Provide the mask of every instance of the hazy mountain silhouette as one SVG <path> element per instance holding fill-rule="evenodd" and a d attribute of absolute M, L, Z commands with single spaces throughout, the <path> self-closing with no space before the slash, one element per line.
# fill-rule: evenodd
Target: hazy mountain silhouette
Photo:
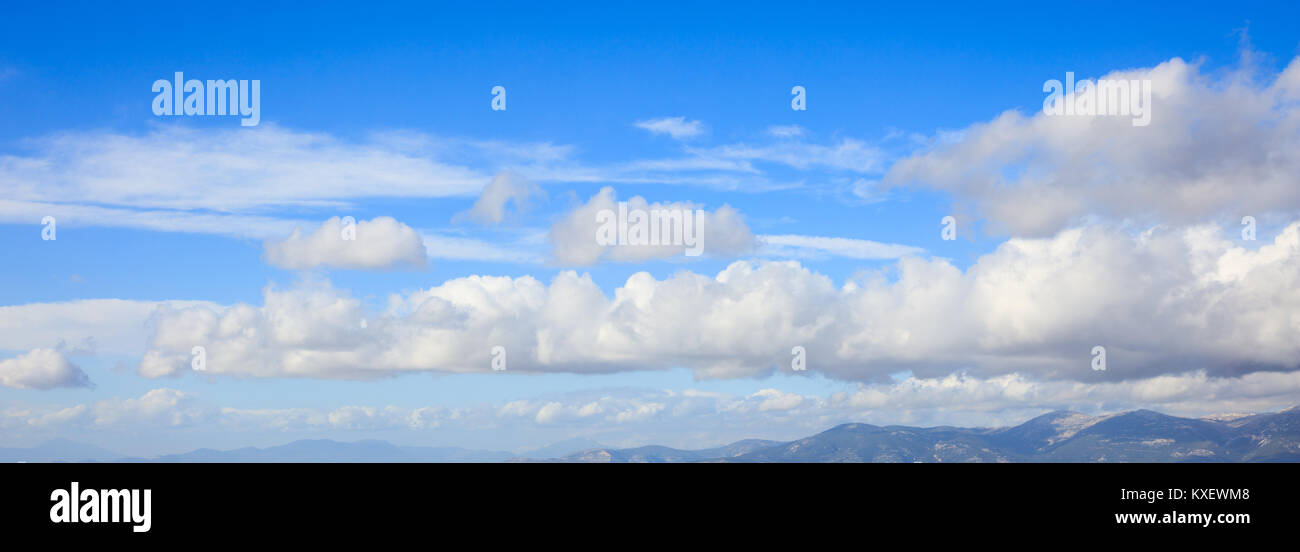
<path fill-rule="evenodd" d="M 122 458 L 121 454 L 109 451 L 93 445 L 74 442 L 66 439 L 54 439 L 30 448 L 0 448 L 0 462 L 13 462 L 104 461 Z"/>
<path fill-rule="evenodd" d="M 662 447 L 587 450 L 559 460 L 575 462 L 669 462 L 692 461 L 781 462 L 1235 462 L 1300 461 L 1300 406 L 1285 411 L 1223 420 L 1180 418 L 1143 409 L 1105 417 L 1062 411 L 1047 413 L 1014 427 L 989 429 L 979 428 L 880 426 L 865 424 L 844 424 L 806 438 L 784 443 L 773 443 L 736 454 L 721 454 L 717 448 L 706 451 L 684 451 Z"/>

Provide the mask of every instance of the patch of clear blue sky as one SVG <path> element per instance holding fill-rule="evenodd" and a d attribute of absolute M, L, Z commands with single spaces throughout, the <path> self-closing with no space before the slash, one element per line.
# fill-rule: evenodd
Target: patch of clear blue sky
<path fill-rule="evenodd" d="M 19 73 L 6 79 L 0 140 L 22 138 L 48 131 L 87 128 L 142 129 L 149 121 L 149 84 L 180 69 L 198 78 L 262 78 L 265 118 L 287 126 L 357 136 L 382 128 L 415 128 L 462 136 L 542 140 L 579 144 L 595 158 L 625 159 L 628 120 L 664 113 L 708 120 L 719 137 L 740 136 L 772 124 L 800 123 L 813 129 L 870 136 L 891 127 L 922 132 L 980 121 L 1005 108 L 1040 106 L 1042 82 L 1068 70 L 1091 76 L 1116 68 L 1150 65 L 1175 56 L 1208 56 L 1213 64 L 1231 60 L 1237 45 L 1231 31 L 1248 25 L 1257 48 L 1289 58 L 1296 48 L 1297 7 L 1291 2 L 1184 2 L 1176 6 L 1097 1 L 1061 9 L 1042 3 L 1010 3 L 993 7 L 963 3 L 913 4 L 755 2 L 728 6 L 650 2 L 541 5 L 488 2 L 465 6 L 418 3 L 317 3 L 312 6 L 227 2 L 192 9 L 171 5 L 42 2 L 8 5 L 0 31 L 0 60 Z M 509 117 L 486 110 L 488 90 L 498 83 L 510 89 Z M 808 86 L 811 104 L 806 114 L 787 109 L 791 82 Z"/>
<path fill-rule="evenodd" d="M 750 2 L 728 6 L 665 2 L 432 5 L 425 3 L 320 3 L 291 5 L 231 1 L 207 4 L 10 3 L 0 18 L 0 154 L 29 152 L 26 140 L 63 132 L 102 130 L 139 135 L 160 122 L 150 111 L 152 81 L 182 70 L 192 78 L 261 79 L 263 123 L 361 141 L 376 131 L 411 130 L 449 137 L 572 145 L 582 163 L 597 164 L 681 155 L 677 142 L 632 127 L 638 119 L 678 115 L 705 122 L 710 131 L 693 144 L 762 143 L 767 126 L 801 124 L 818 144 L 844 137 L 876 143 L 894 130 L 925 135 L 990 119 L 1006 109 L 1037 110 L 1043 82 L 1072 71 L 1084 78 L 1123 68 L 1150 66 L 1174 57 L 1205 60 L 1210 69 L 1235 62 L 1239 43 L 1234 30 L 1248 26 L 1255 49 L 1273 56 L 1263 64 L 1274 69 L 1298 53 L 1300 6 L 1293 2 L 1190 2 L 1144 5 L 1129 2 L 875 5 L 868 3 Z M 288 287 L 301 275 L 262 264 L 260 243 L 215 236 L 120 229 L 60 227 L 57 245 L 40 242 L 38 220 L 29 225 L 0 225 L 6 269 L 0 277 L 0 304 L 110 297 L 130 299 L 198 299 L 259 304 L 266 284 Z M 694 384 L 683 370 L 602 376 L 408 376 L 364 384 L 299 380 L 145 380 L 111 367 L 131 359 L 79 359 L 99 388 L 47 392 L 38 400 L 61 403 L 134 396 L 160 384 L 190 390 L 220 405 L 266 407 L 496 402 L 543 393 L 606 385 L 680 388 Z M 801 190 L 764 194 L 675 186 L 616 185 L 620 197 L 733 205 L 749 216 L 754 232 L 849 237 L 915 245 L 965 266 L 999 242 L 992 238 L 940 242 L 937 221 L 951 209 L 944 195 L 905 190 L 889 201 L 862 206 L 836 194 Z M 328 272 L 334 284 L 375 305 L 389 293 L 424 288 L 470 273 L 553 278 L 556 266 L 437 260 L 428 272 Z M 451 215 L 468 207 L 472 197 L 425 201 L 364 201 L 348 212 L 314 211 L 287 213 L 302 218 L 393 216 L 418 228 L 447 229 Z M 710 274 L 726 266 L 726 261 L 583 267 L 608 291 L 643 268 L 661 278 L 683 268 Z M 567 207 L 594 194 L 601 184 L 548 184 L 549 202 L 512 225 L 542 229 Z M 818 394 L 843 385 L 814 378 L 784 376 L 765 381 L 704 383 L 716 390 L 743 393 L 769 386 Z M 832 259 L 806 263 L 840 282 L 855 271 L 882 263 Z M 167 122 L 192 127 L 231 128 L 232 119 L 185 118 Z M 802 178 L 824 191 L 823 173 L 804 174 L 767 166 L 774 178 Z M 808 88 L 808 111 L 789 110 L 790 87 L 797 84 Z M 491 112 L 489 89 L 507 86 L 508 111 Z M 0 401 L 37 400 L 31 393 L 5 389 Z"/>

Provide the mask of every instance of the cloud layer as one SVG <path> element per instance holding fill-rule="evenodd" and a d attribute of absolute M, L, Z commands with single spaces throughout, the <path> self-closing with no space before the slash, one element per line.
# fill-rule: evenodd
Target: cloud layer
<path fill-rule="evenodd" d="M 1154 408 L 1170 414 L 1193 417 L 1227 413 L 1274 411 L 1294 406 L 1300 387 L 1300 373 L 1259 372 L 1232 378 L 1215 378 L 1200 372 L 1130 381 L 1089 384 L 1065 381 L 1043 382 L 1016 373 L 986 378 L 962 374 L 933 378 L 909 377 L 895 382 L 861 385 L 823 395 L 798 393 L 769 388 L 738 394 L 689 389 L 596 389 L 524 398 L 498 404 L 403 406 L 375 404 L 345 404 L 334 407 L 249 408 L 217 405 L 192 393 L 161 387 L 131 398 L 112 398 L 66 406 L 0 407 L 0 429 L 17 438 L 49 439 L 51 435 L 113 436 L 145 431 L 179 437 L 187 432 L 273 435 L 268 441 L 277 445 L 294 438 L 327 436 L 349 440 L 378 432 L 410 442 L 451 444 L 452 436 L 487 434 L 521 437 L 510 447 L 516 450 L 580 436 L 614 446 L 661 444 L 685 448 L 705 448 L 747 438 L 790 439 L 804 437 L 844 422 L 991 427 L 1014 425 L 1050 410 L 1069 409 L 1089 414 L 1105 414 L 1138 408 Z"/>
<path fill-rule="evenodd" d="M 264 306 L 238 305 L 219 312 L 204 307 L 169 309 L 161 315 L 141 372 L 151 377 L 188 371 L 191 347 L 205 345 L 211 374 L 367 378 L 414 371 L 489 372 L 489 351 L 498 344 L 508 351 L 509 371 L 605 372 L 686 367 L 707 378 L 760 377 L 790 367 L 790 348 L 805 346 L 808 368 L 845 381 L 880 381 L 903 369 L 928 378 L 966 371 L 981 376 L 1016 373 L 1049 380 L 1115 381 L 1203 371 L 1212 376 L 1238 375 L 1259 370 L 1294 370 L 1300 363 L 1300 320 L 1300 223 L 1294 223 L 1261 248 L 1247 249 L 1215 227 L 1157 228 L 1135 235 L 1102 226 L 1071 229 L 1047 239 L 1010 239 L 963 272 L 946 260 L 905 257 L 895 265 L 861 273 L 841 286 L 795 262 L 737 261 L 713 277 L 684 271 L 662 280 L 637 272 L 609 297 L 587 276 L 563 271 L 548 286 L 531 277 L 468 276 L 408 294 L 391 296 L 384 312 L 366 313 L 359 301 L 326 285 L 266 291 Z M 1093 371 L 1091 351 L 1096 345 L 1107 348 L 1108 370 Z"/>

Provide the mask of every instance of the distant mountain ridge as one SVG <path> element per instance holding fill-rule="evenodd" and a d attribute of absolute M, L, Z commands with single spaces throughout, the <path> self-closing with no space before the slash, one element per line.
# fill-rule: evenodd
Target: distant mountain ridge
<path fill-rule="evenodd" d="M 626 449 L 614 449 L 600 448 L 578 452 L 552 461 L 562 461 L 592 463 L 653 463 L 676 462 L 693 462 L 737 458 L 752 452 L 783 444 L 782 442 L 756 439 L 747 439 L 720 447 L 700 450 L 684 450 L 655 445 Z"/>
<path fill-rule="evenodd" d="M 643 447 L 632 449 L 599 449 L 580 452 L 558 460 L 573 462 L 669 462 L 692 461 L 749 462 L 1300 462 L 1300 406 L 1276 413 L 1198 419 L 1174 417 L 1146 409 L 1111 415 L 1092 416 L 1066 411 L 1050 412 L 1013 427 L 989 429 L 981 428 L 883 426 L 855 423 L 843 424 L 804 439 L 762 446 L 734 454 L 708 454 L 728 447 L 703 451 L 680 451 L 663 447 Z"/>
<path fill-rule="evenodd" d="M 575 438 L 521 454 L 450 447 L 401 446 L 378 440 L 343 442 L 328 440 L 303 440 L 266 448 L 249 447 L 223 451 L 203 449 L 151 458 L 128 458 L 101 448 L 57 439 L 31 448 L 0 448 L 0 462 L 54 462 L 59 461 L 184 463 L 189 462 L 526 462 L 533 461 L 590 463 L 761 462 L 1300 462 L 1300 406 L 1279 412 L 1181 419 L 1145 409 L 1096 417 L 1069 411 L 1050 412 L 1009 428 L 984 428 L 881 426 L 858 423 L 843 424 L 803 439 L 787 442 L 749 439 L 710 449 L 686 450 L 654 445 L 622 449 L 597 446 L 565 454 L 595 441 Z"/>

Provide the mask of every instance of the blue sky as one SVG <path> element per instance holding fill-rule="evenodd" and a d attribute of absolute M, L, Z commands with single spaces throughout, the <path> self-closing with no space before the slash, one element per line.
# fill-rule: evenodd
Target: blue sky
<path fill-rule="evenodd" d="M 1176 9 L 1107 2 L 1065 9 L 1039 3 L 969 6 L 601 4 L 448 6 L 417 4 L 286 6 L 226 3 L 196 13 L 173 6 L 29 5 L 7 7 L 0 35 L 0 242 L 11 269 L 0 277 L 5 328 L 4 447 L 68 436 L 139 454 L 278 443 L 307 435 L 519 450 L 582 435 L 613 444 L 711 445 L 745 437 L 793 438 L 841 421 L 997 424 L 1058 407 L 1101 412 L 1142 405 L 1191 414 L 1286 407 L 1300 401 L 1290 382 L 1271 395 L 1246 392 L 1267 377 L 1288 377 L 1300 361 L 1295 348 L 1270 337 L 1296 323 L 1245 298 L 1262 296 L 1283 307 L 1295 298 L 1286 281 L 1265 283 L 1231 275 L 1289 265 L 1287 231 L 1296 222 L 1293 75 L 1300 42 L 1299 9 L 1292 3 L 1184 3 Z M 769 282 L 774 298 L 730 288 L 658 309 L 553 313 L 524 309 L 447 340 L 466 342 L 530 316 L 500 337 L 519 338 L 522 369 L 491 373 L 484 348 L 480 371 L 420 358 L 395 343 L 427 328 L 392 303 L 437 287 L 487 276 L 536 279 L 544 289 L 572 270 L 613 301 L 641 270 L 663 286 L 655 299 L 671 305 L 682 273 L 714 279 L 738 262 Z M 287 360 L 320 352 L 263 336 L 240 357 L 266 366 L 214 366 L 211 374 L 141 369 L 146 353 L 181 354 L 156 325 L 181 324 L 185 307 L 225 316 L 236 304 L 251 307 L 264 330 L 284 323 L 330 342 L 318 294 L 356 303 L 367 320 L 393 320 L 346 352 L 362 369 L 289 371 Z M 731 207 L 744 217 L 733 230 L 748 247 L 636 260 L 563 261 L 556 231 L 608 188 L 622 201 L 688 202 L 713 214 Z M 308 234 L 344 215 L 363 222 L 386 216 L 419 237 L 421 264 L 287 266 L 267 253 L 295 227 Z M 1147 132 L 1101 122 L 1079 131 L 1042 115 L 1043 83 L 1069 71 L 1088 78 L 1129 71 L 1157 85 L 1154 122 Z M 181 71 L 190 79 L 260 79 L 261 125 L 244 128 L 232 117 L 156 117 L 150 109 L 152 83 Z M 1149 277 L 1151 288 L 1036 267 L 1070 258 L 1115 260 L 1107 274 L 1127 274 L 1167 255 L 1162 236 L 1196 254 L 1216 250 L 1219 273 L 1192 262 Z M 1115 349 L 1133 371 L 1071 372 L 1063 361 L 1076 346 L 1086 367 L 1088 344 L 1129 326 L 1145 331 Z M 1231 325 L 1199 295 L 1184 306 L 1158 290 L 1212 280 L 1236 282 L 1212 303 L 1245 315 Z M 496 178 L 534 191 L 505 204 L 499 222 L 465 218 Z M 640 335 L 645 343 L 585 349 L 554 336 L 585 319 L 606 320 L 591 336 Z M 450 320 L 471 319 L 510 301 L 449 287 Z M 1116 395 L 1112 385 L 1159 385 L 1161 377 L 1187 377 L 1209 387 L 1186 394 Z M 1223 335 L 1219 322 L 1250 331 L 1251 339 L 1187 350 L 1168 335 Z M 1245 214 L 1259 218 L 1259 244 L 1212 241 L 1206 227 L 1231 238 Z M 807 373 L 793 373 L 774 360 L 804 339 L 815 352 Z M 1064 213 L 1056 224 L 1012 212 L 1050 199 Z M 274 312 L 267 289 L 307 301 L 302 311 Z M 947 386 L 970 402 L 904 399 Z M 1056 390 L 1026 401 L 1005 378 Z M 442 408 L 438 424 L 411 423 L 410 409 Z M 818 241 L 823 247 L 774 247 L 775 235 Z M 940 219 L 958 215 L 958 240 L 942 240 Z M 910 248 L 911 254 L 857 255 L 850 248 Z M 58 218 L 57 240 L 39 240 L 45 215 Z M 491 88 L 506 87 L 508 109 L 490 110 Z M 656 121 L 688 126 L 681 136 L 647 130 Z M 795 85 L 807 88 L 807 111 L 789 108 Z M 365 408 L 364 423 L 349 423 L 338 409 Z M 762 266 L 794 261 L 802 275 Z M 964 386 L 1002 388 L 994 400 Z M 131 301 L 120 310 L 81 301 Z M 928 330 L 957 327 L 930 344 Z M 1078 176 L 1080 166 L 1101 168 L 1093 179 Z M 189 302 L 159 315 L 159 302 Z M 1056 393 L 1074 383 L 1096 389 Z"/>

